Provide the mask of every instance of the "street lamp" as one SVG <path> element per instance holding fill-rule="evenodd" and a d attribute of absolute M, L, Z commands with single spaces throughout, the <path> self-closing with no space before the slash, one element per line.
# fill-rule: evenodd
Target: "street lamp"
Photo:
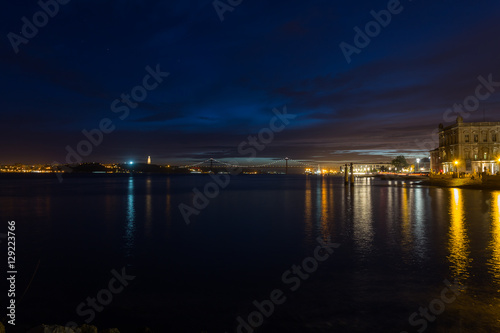
<path fill-rule="evenodd" d="M 416 160 L 417 164 L 417 171 L 420 171 L 419 165 L 420 159 L 417 158 Z"/>

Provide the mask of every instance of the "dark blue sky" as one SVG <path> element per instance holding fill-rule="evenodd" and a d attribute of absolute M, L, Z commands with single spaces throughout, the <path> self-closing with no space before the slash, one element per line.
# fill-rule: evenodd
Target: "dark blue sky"
<path fill-rule="evenodd" d="M 401 0 L 400 11 L 348 64 L 338 44 L 344 42 L 354 46 L 355 26 L 362 28 L 373 19 L 370 12 L 386 9 L 391 1 L 243 1 L 220 20 L 212 1 L 146 1 L 132 0 L 110 1 L 68 1 L 27 43 L 19 44 L 16 53 L 8 36 L 10 32 L 22 37 L 23 16 L 33 23 L 33 15 L 42 9 L 35 0 L 10 2 L 0 15 L 3 40 L 0 57 L 2 98 L 0 103 L 0 163 L 65 162 L 67 145 L 75 149 L 84 136 L 81 130 L 97 128 L 102 118 L 110 118 L 116 128 L 82 160 L 110 162 L 145 160 L 148 154 L 158 163 L 172 163 L 207 157 L 240 157 L 237 148 L 240 143 L 269 125 L 275 107 L 280 110 L 286 105 L 288 112 L 297 116 L 258 154 L 259 158 L 289 157 L 336 163 L 347 161 L 384 161 L 401 152 L 409 157 L 426 156 L 425 150 L 431 147 L 432 132 L 443 119 L 446 110 L 475 93 L 479 75 L 500 82 L 500 5 L 499 1 Z M 148 66 L 155 67 L 171 74 L 122 120 L 110 109 L 113 101 L 142 83 Z M 500 120 L 498 110 L 500 95 L 495 90 L 465 121 L 483 120 L 483 108 L 489 121 Z M 454 118 L 457 114 L 448 112 L 446 119 Z"/>

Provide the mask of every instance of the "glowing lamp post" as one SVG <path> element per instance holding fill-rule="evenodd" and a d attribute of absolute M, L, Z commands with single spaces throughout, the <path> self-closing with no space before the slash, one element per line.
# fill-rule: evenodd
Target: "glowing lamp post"
<path fill-rule="evenodd" d="M 420 159 L 417 158 L 416 160 L 417 164 L 417 168 L 416 172 L 420 171 L 419 165 Z"/>

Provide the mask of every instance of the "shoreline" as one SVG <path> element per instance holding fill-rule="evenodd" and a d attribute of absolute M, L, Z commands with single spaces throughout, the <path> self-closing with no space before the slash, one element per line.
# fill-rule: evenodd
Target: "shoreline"
<path fill-rule="evenodd" d="M 482 190 L 500 190 L 500 181 L 498 181 L 497 176 L 486 176 L 482 179 L 460 178 L 435 178 L 431 177 L 428 179 L 422 181 L 418 184 L 426 186 L 433 186 L 447 188 L 477 189 Z"/>
<path fill-rule="evenodd" d="M 416 176 L 394 175 L 387 176 L 385 175 L 373 176 L 379 179 L 389 181 L 413 181 L 413 185 L 429 186 L 447 188 L 477 189 L 480 190 L 500 190 L 500 176 L 484 176 L 482 179 L 478 177 L 472 179 L 467 177 L 461 178 L 454 178 L 447 176 L 438 176 L 422 177 Z"/>

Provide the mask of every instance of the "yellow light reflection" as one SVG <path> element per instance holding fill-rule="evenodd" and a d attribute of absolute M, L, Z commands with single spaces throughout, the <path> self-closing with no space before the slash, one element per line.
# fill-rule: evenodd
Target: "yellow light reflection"
<path fill-rule="evenodd" d="M 465 216 L 463 199 L 461 195 L 461 190 L 457 189 L 451 189 L 452 195 L 450 202 L 450 218 L 449 241 L 448 248 L 449 252 L 448 259 L 450 263 L 450 268 L 453 274 L 461 282 L 469 277 L 468 269 L 470 266 L 470 260 L 469 242 L 465 227 Z"/>
<path fill-rule="evenodd" d="M 305 201 L 304 212 L 305 230 L 305 234 L 307 238 L 308 241 L 312 241 L 314 237 L 313 238 L 312 225 L 312 201 L 311 194 L 312 196 L 311 187 L 311 178 L 307 176 L 306 180 L 305 191 Z"/>
<path fill-rule="evenodd" d="M 408 192 L 408 188 L 404 187 L 402 189 L 401 203 L 402 215 L 402 226 L 401 224 L 402 232 L 402 247 L 406 250 L 411 250 L 412 242 L 411 223 L 409 203 Z"/>
<path fill-rule="evenodd" d="M 500 192 L 491 193 L 492 197 L 491 212 L 491 236 L 492 236 L 489 247 L 492 252 L 491 258 L 488 261 L 488 265 L 490 269 L 490 273 L 493 275 L 494 281 L 498 284 L 500 284 Z"/>
<path fill-rule="evenodd" d="M 329 188 L 327 179 L 323 178 L 322 180 L 321 195 L 321 221 L 320 219 L 321 227 L 321 232 L 324 240 L 327 240 L 330 235 L 329 226 L 329 222 L 331 219 L 330 215 L 329 215 L 332 210 L 329 208 L 330 204 L 328 199 L 329 195 Z"/>

